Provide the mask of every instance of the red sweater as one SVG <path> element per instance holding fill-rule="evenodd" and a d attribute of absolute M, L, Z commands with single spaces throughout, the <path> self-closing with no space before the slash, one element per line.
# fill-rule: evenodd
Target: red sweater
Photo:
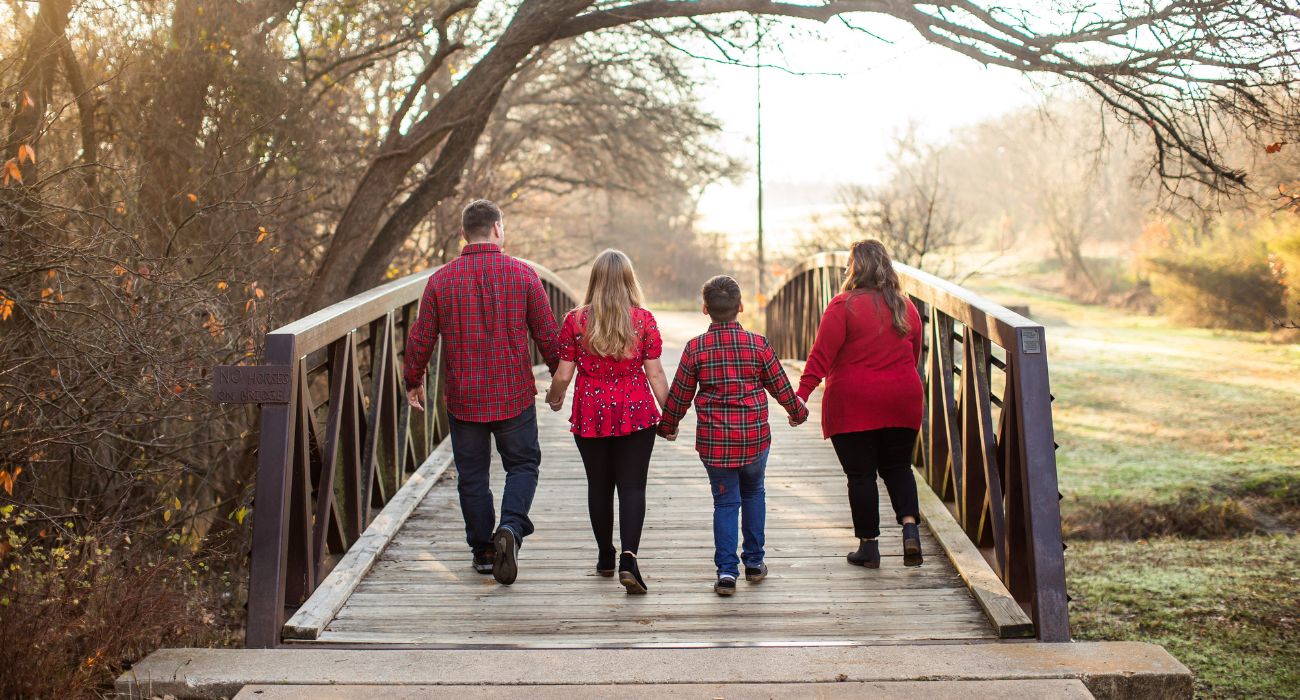
<path fill-rule="evenodd" d="M 841 293 L 832 299 L 820 322 L 815 342 L 805 367 L 797 394 L 804 401 L 825 377 L 826 383 L 821 412 L 824 436 L 890 427 L 920 428 L 923 408 L 923 389 L 917 370 L 922 344 L 920 316 L 910 300 L 906 300 L 910 330 L 906 337 L 899 337 L 892 327 L 892 315 L 878 291 Z"/>

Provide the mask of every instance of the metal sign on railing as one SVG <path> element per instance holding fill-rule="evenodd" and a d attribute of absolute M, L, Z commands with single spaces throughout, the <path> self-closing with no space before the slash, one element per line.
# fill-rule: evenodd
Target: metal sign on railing
<path fill-rule="evenodd" d="M 290 399 L 289 392 L 292 367 L 275 365 L 265 366 L 255 366 L 235 365 L 235 366 L 215 366 L 213 374 L 212 402 L 220 403 L 288 404 Z"/>

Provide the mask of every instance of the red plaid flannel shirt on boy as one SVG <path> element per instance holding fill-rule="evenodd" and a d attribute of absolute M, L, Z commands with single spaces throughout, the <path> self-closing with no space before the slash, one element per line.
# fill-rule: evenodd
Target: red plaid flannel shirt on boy
<path fill-rule="evenodd" d="M 405 352 L 404 380 L 408 389 L 421 385 L 440 332 L 443 339 L 446 368 L 446 399 L 449 412 L 459 420 L 479 422 L 502 420 L 516 416 L 533 403 L 537 391 L 529 357 L 529 337 L 535 340 L 548 367 L 554 372 L 558 362 L 558 326 L 539 277 L 530 266 L 507 255 L 491 242 L 465 245 L 459 257 L 435 272 L 429 280 L 420 305 L 419 315 L 409 335 Z"/>
<path fill-rule="evenodd" d="M 704 464 L 715 467 L 740 467 L 752 462 L 771 444 L 766 390 L 800 423 L 808 418 L 808 410 L 795 394 L 771 347 L 763 336 L 745 330 L 738 322 L 714 322 L 707 332 L 688 342 L 669 394 L 658 433 L 667 436 L 675 430 L 694 399 L 698 415 L 696 447 Z"/>

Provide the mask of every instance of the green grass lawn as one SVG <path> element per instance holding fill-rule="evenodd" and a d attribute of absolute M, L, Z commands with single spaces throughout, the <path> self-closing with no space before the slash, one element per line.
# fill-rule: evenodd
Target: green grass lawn
<path fill-rule="evenodd" d="M 1239 497 L 1246 486 L 1270 478 L 1300 484 L 1300 345 L 1270 344 L 1266 333 L 1227 333 L 1177 327 L 1160 318 L 1073 303 L 1013 281 L 971 287 L 1002 304 L 1029 304 L 1031 316 L 1045 325 L 1051 371 L 1059 476 L 1065 513 L 1082 501 L 1121 497 L 1155 503 L 1173 500 L 1190 489 Z M 1070 542 L 1066 562 L 1073 634 L 1078 639 L 1135 640 L 1161 644 L 1196 673 L 1198 698 L 1300 698 L 1300 536 L 1284 535 L 1217 540 L 1163 539 L 1150 542 Z"/>
<path fill-rule="evenodd" d="M 1171 498 L 1187 486 L 1231 486 L 1248 477 L 1272 473 L 1300 474 L 1300 345 L 1267 344 L 1265 333 L 1226 333 L 1172 326 L 1159 317 L 1141 316 L 1102 307 L 1079 305 L 1018 286 L 999 285 L 978 290 L 1003 304 L 1029 304 L 1032 317 L 1045 325 L 1051 372 L 1059 477 L 1065 496 Z"/>
<path fill-rule="evenodd" d="M 1284 536 L 1201 541 L 1171 539 L 1152 542 L 1072 542 L 1066 556 L 1073 631 L 1075 639 L 1144 641 L 1160 644 L 1197 674 L 1197 698 L 1300 699 L 1300 537 Z"/>

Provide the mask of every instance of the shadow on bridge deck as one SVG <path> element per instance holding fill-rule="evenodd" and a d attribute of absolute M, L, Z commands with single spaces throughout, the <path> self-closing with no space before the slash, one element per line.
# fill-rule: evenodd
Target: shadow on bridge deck
<path fill-rule="evenodd" d="M 647 519 L 639 559 L 651 592 L 629 597 L 615 579 L 600 577 L 594 571 L 596 551 L 586 511 L 586 483 L 581 461 L 568 431 L 567 412 L 552 413 L 539 403 L 539 424 L 544 457 L 532 516 L 537 530 L 521 549 L 519 578 L 513 586 L 502 586 L 472 569 L 452 469 L 433 487 L 335 617 L 314 642 L 294 642 L 294 647 L 325 644 L 571 647 L 651 645 L 887 643 L 922 640 L 978 640 L 998 637 L 965 584 L 924 524 L 921 529 L 927 562 L 920 568 L 902 567 L 900 532 L 882 488 L 883 562 L 877 571 L 850 566 L 843 556 L 857 546 L 851 528 L 843 474 L 818 425 L 820 390 L 812 400 L 813 419 L 797 429 L 787 426 L 781 407 L 772 404 L 773 441 L 767 474 L 767 561 L 772 574 L 760 584 L 740 582 L 736 596 L 723 599 L 712 592 L 711 502 L 707 479 L 694 450 L 694 411 L 687 417 L 677 442 L 657 441 L 650 472 Z M 657 313 L 665 339 L 665 362 L 671 377 L 685 341 L 708 326 L 702 314 Z M 494 468 L 493 488 L 499 499 L 504 474 Z"/>

